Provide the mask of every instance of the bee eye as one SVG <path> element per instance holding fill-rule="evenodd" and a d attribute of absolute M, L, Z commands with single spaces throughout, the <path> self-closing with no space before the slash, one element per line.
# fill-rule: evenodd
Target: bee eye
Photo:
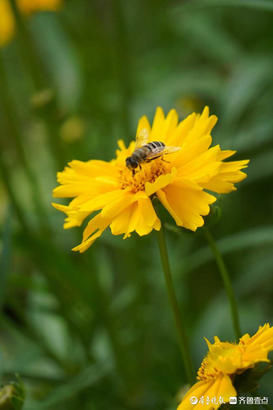
<path fill-rule="evenodd" d="M 131 169 L 137 168 L 138 164 L 139 163 L 132 158 L 133 157 L 129 157 L 127 158 L 126 159 L 126 166 Z"/>

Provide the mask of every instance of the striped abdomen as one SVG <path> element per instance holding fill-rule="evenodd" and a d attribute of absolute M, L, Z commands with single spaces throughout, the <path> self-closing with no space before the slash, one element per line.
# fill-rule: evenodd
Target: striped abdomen
<path fill-rule="evenodd" d="M 132 158 L 138 162 L 139 163 L 144 162 L 150 155 L 154 155 L 161 152 L 165 147 L 164 143 L 160 141 L 154 141 L 149 143 L 148 143 L 137 149 L 136 149 L 132 155 Z"/>

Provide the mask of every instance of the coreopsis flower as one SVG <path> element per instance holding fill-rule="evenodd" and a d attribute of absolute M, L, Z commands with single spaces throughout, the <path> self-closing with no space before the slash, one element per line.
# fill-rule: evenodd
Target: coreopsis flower
<path fill-rule="evenodd" d="M 146 135 L 146 141 L 151 143 L 149 149 L 161 149 L 164 145 L 170 147 L 168 156 L 159 155 L 144 161 L 133 172 L 130 167 L 138 165 L 129 160 L 136 149 L 136 142 L 132 141 L 127 148 L 122 140 L 118 141 L 119 148 L 116 152 L 116 158 L 109 162 L 94 160 L 84 162 L 75 160 L 69 163 L 63 172 L 59 172 L 57 176 L 60 185 L 53 190 L 53 197 L 74 198 L 68 205 L 54 204 L 53 207 L 67 214 L 64 229 L 82 225 L 85 218 L 91 215 L 91 219 L 84 230 L 82 243 L 72 250 L 84 252 L 109 226 L 113 235 L 123 234 L 126 239 L 135 231 L 140 236 L 149 234 L 153 229 L 160 230 L 161 224 L 151 201 L 156 196 L 174 219 L 177 225 L 194 231 L 205 223 L 203 217 L 209 213 L 211 205 L 217 198 L 207 191 L 227 193 L 236 189 L 233 184 L 242 180 L 247 176 L 240 170 L 247 166 L 248 160 L 225 162 L 224 160 L 233 155 L 236 151 L 222 150 L 218 145 L 210 148 L 212 141 L 210 133 L 217 120 L 215 115 L 209 116 L 209 110 L 206 106 L 201 115 L 194 113 L 190 115 L 182 122 L 178 122 L 178 114 L 173 108 L 165 118 L 162 108 L 157 108 L 151 127 L 146 115 L 140 118 L 135 138 L 139 141 L 141 133 Z"/>
<path fill-rule="evenodd" d="M 60 8 L 63 1 L 64 0 L 17 0 L 18 4 L 18 6 L 22 12 L 22 13 L 27 14 L 38 11 L 56 11 Z"/>
<path fill-rule="evenodd" d="M 9 42 L 12 37 L 15 30 L 15 24 L 11 9 L 10 7 L 9 0 L 0 0 L 0 47 L 4 46 L 5 45 Z"/>
<path fill-rule="evenodd" d="M 221 342 L 217 336 L 213 344 L 206 340 L 209 350 L 200 367 L 197 374 L 198 382 L 193 385 L 184 397 L 177 410 L 188 410 L 194 408 L 198 410 L 204 409 L 204 405 L 207 410 L 217 409 L 225 402 L 229 402 L 229 397 L 237 397 L 237 392 L 233 384 L 234 379 L 236 375 L 240 375 L 260 362 L 270 362 L 268 358 L 268 353 L 273 350 L 273 328 L 268 323 L 263 326 L 260 326 L 257 332 L 251 338 L 248 333 L 241 337 L 238 344 L 226 342 Z"/>
<path fill-rule="evenodd" d="M 9 0 L 0 0 L 0 47 L 6 45 L 10 41 L 14 34 L 15 30 L 15 23 L 13 13 L 10 5 Z M 62 4 L 62 0 L 16 0 L 18 8 L 23 15 L 28 15 L 34 12 L 41 11 L 57 11 Z"/>

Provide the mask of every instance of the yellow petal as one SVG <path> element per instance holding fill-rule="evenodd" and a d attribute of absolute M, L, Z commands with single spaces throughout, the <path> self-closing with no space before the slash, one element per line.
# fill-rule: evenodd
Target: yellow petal
<path fill-rule="evenodd" d="M 233 184 L 241 181 L 246 178 L 246 174 L 240 171 L 242 169 L 247 167 L 249 160 L 244 160 L 241 161 L 222 162 L 216 175 L 215 175 L 208 181 L 203 184 L 203 187 L 209 190 L 219 193 L 228 193 L 236 189 Z"/>
<path fill-rule="evenodd" d="M 268 353 L 273 350 L 273 328 L 268 324 L 263 325 L 265 326 L 260 327 L 256 333 L 251 337 L 247 334 L 243 336 L 240 340 L 239 345 L 244 348 L 243 359 L 244 365 L 248 367 L 256 363 L 261 361 L 268 362 Z"/>
<path fill-rule="evenodd" d="M 150 198 L 143 198 L 135 202 L 131 212 L 125 238 L 129 236 L 131 232 L 135 231 L 141 236 L 149 234 L 153 229 L 159 230 L 161 225 L 159 220 L 152 205 Z"/>
<path fill-rule="evenodd" d="M 111 165 L 115 167 L 115 171 L 117 171 L 120 167 L 124 167 L 126 158 L 131 155 L 135 149 L 135 141 L 131 141 L 131 142 L 127 148 L 126 148 L 125 144 L 123 140 L 118 140 L 118 144 L 119 148 L 120 149 L 116 150 L 116 159 L 115 159 L 111 161 Z"/>
<path fill-rule="evenodd" d="M 238 151 L 235 150 L 222 150 L 219 152 L 218 159 L 219 160 L 223 160 L 228 158 L 233 155 Z"/>
<path fill-rule="evenodd" d="M 100 237 L 105 229 L 106 229 L 110 222 L 109 219 L 103 218 L 100 212 L 99 214 L 92 218 L 85 229 L 83 236 L 83 240 L 81 244 L 77 246 L 72 249 L 74 251 L 78 251 L 81 253 L 85 252 L 94 242 L 96 239 Z"/>
<path fill-rule="evenodd" d="M 205 135 L 210 133 L 211 130 L 216 123 L 217 121 L 217 117 L 213 115 L 214 116 L 209 116 L 209 111 L 208 107 L 205 107 L 201 115 L 196 117 L 194 125 L 191 130 L 188 134 L 184 141 L 184 145 L 188 144 L 192 144 L 195 141 L 201 138 Z"/>
<path fill-rule="evenodd" d="M 204 224 L 203 216 L 208 214 L 210 210 L 209 205 L 214 202 L 216 198 L 205 192 L 198 186 L 188 181 L 177 180 L 167 186 L 162 190 L 158 191 L 157 195 L 162 203 L 174 218 L 177 225 L 182 226 L 193 231 Z"/>
<path fill-rule="evenodd" d="M 90 195 L 90 199 L 94 196 L 114 189 L 118 187 L 118 170 L 113 165 L 103 161 L 90 161 L 86 162 L 78 161 L 71 161 L 65 169 L 57 174 L 57 178 L 60 185 L 53 190 L 53 196 L 62 198 L 67 197 L 75 197 L 79 195 Z"/>
<path fill-rule="evenodd" d="M 172 146 L 182 146 L 186 138 L 186 137 L 192 128 L 195 122 L 196 117 L 196 113 L 192 113 L 182 121 L 180 123 L 176 128 L 172 134 L 170 135 L 166 141 L 167 145 Z"/>
<path fill-rule="evenodd" d="M 52 201 L 51 205 L 56 209 L 61 211 L 62 212 L 66 212 L 68 208 L 68 206 L 56 203 L 53 203 Z"/>
<path fill-rule="evenodd" d="M 82 211 L 86 211 L 90 213 L 95 212 L 93 211 L 99 210 L 103 208 L 108 204 L 120 199 L 120 197 L 124 195 L 124 191 L 123 191 L 119 189 L 115 190 L 112 190 L 99 195 L 92 198 L 92 199 L 88 200 L 82 204 L 79 208 Z"/>
<path fill-rule="evenodd" d="M 150 133 L 151 129 L 150 123 L 149 122 L 147 116 L 143 116 L 139 119 L 138 124 L 136 135 L 136 137 L 138 137 L 140 133 L 143 129 L 147 129 L 148 133 Z"/>
<path fill-rule="evenodd" d="M 28 14 L 35 11 L 41 11 L 45 10 L 53 11 L 57 11 L 60 7 L 62 3 L 62 0 L 16 0 L 18 1 L 18 5 L 20 9 L 24 14 Z"/>
<path fill-rule="evenodd" d="M 145 191 L 148 196 L 150 196 L 154 193 L 163 188 L 169 184 L 173 181 L 177 173 L 177 172 L 176 168 L 172 168 L 171 173 L 159 176 L 154 183 L 146 182 L 145 187 Z"/>
<path fill-rule="evenodd" d="M 110 221 L 108 218 L 104 218 L 102 214 L 102 212 L 101 212 L 95 216 L 90 220 L 85 229 L 83 233 L 83 241 L 85 241 L 98 230 L 101 231 L 103 231 L 109 225 Z"/>
<path fill-rule="evenodd" d="M 165 119 L 163 110 L 161 107 L 157 107 L 153 121 L 152 129 L 150 135 L 150 141 L 159 140 L 160 140 L 161 136 L 161 133 L 163 125 Z"/>
<path fill-rule="evenodd" d="M 58 173 L 58 182 L 63 183 L 62 176 L 66 182 L 66 175 L 68 178 L 75 175 L 80 176 L 92 177 L 103 176 L 110 176 L 114 174 L 117 174 L 117 170 L 112 165 L 110 162 L 99 160 L 82 161 L 76 160 L 72 160 L 74 161 L 69 162 L 67 167 L 65 167 L 64 171 Z"/>
<path fill-rule="evenodd" d="M 104 218 L 110 218 L 111 220 L 114 218 L 122 211 L 133 202 L 135 201 L 135 195 L 131 193 L 124 190 L 123 190 L 118 198 L 114 201 L 106 205 L 102 210 L 102 214 Z"/>
<path fill-rule="evenodd" d="M 200 398 L 203 396 L 207 395 L 208 392 L 211 388 L 213 386 L 214 380 L 210 380 L 208 381 L 200 381 L 194 384 L 186 394 L 182 400 L 182 401 L 178 407 L 177 410 L 189 410 L 194 408 L 195 410 L 204 409 L 204 407 L 208 410 L 211 408 L 203 405 L 204 404 L 199 403 Z M 194 399 L 198 402 L 196 404 L 195 401 L 192 403 L 193 398 Z"/>
<path fill-rule="evenodd" d="M 165 142 L 167 145 L 169 137 L 175 132 L 178 122 L 178 115 L 175 109 L 171 109 L 173 110 L 170 110 L 165 120 L 162 124 L 162 128 L 160 134 L 160 141 Z"/>
<path fill-rule="evenodd" d="M 7 44 L 11 39 L 14 33 L 15 29 L 15 24 L 10 5 L 8 0 L 0 0 L 0 47 L 1 47 Z"/>
<path fill-rule="evenodd" d="M 123 234 L 127 232 L 130 221 L 130 219 L 136 205 L 134 203 L 132 204 L 131 204 L 118 215 L 114 218 L 110 226 L 111 231 L 113 235 L 118 235 Z"/>
<path fill-rule="evenodd" d="M 218 397 L 222 396 L 224 401 L 227 402 L 229 402 L 229 398 L 237 396 L 237 394 L 236 389 L 235 389 L 229 376 L 227 375 L 222 375 L 218 380 L 218 385 L 217 387 L 218 391 L 217 393 Z"/>
<path fill-rule="evenodd" d="M 206 341 L 209 351 L 211 350 L 212 344 L 205 336 L 204 339 Z"/>
<path fill-rule="evenodd" d="M 73 251 L 77 251 L 81 253 L 85 252 L 94 242 L 97 239 L 102 235 L 103 231 L 104 230 L 100 230 L 95 233 L 95 234 L 90 237 L 85 241 L 84 241 L 76 247 L 72 248 Z"/>
<path fill-rule="evenodd" d="M 127 208 L 133 200 L 133 196 L 124 191 L 119 194 L 114 201 L 107 204 L 97 216 L 90 220 L 83 233 L 83 240 L 85 241 L 88 237 L 94 233 L 96 229 L 105 229 L 104 226 L 109 225 L 116 216 L 120 214 L 123 210 Z"/>
<path fill-rule="evenodd" d="M 187 393 L 178 407 L 177 410 L 189 410 L 194 408 L 196 410 L 206 409 L 207 410 L 218 409 L 223 402 L 229 402 L 229 398 L 232 397 L 237 396 L 237 392 L 233 386 L 230 377 L 227 375 L 219 375 L 214 379 L 210 379 L 207 381 L 201 381 L 192 386 L 192 387 Z M 192 398 L 195 398 L 198 403 L 196 404 L 192 404 Z M 202 404 L 202 398 L 205 401 Z"/>
<path fill-rule="evenodd" d="M 80 196 L 73 199 L 68 206 L 55 203 L 52 203 L 52 206 L 56 209 L 62 212 L 66 213 L 67 217 L 64 224 L 64 229 L 67 229 L 78 226 L 81 226 L 84 220 L 89 214 L 89 212 L 84 212 L 80 211 L 79 207 L 81 203 L 86 201 L 88 199 L 84 196 Z"/>
<path fill-rule="evenodd" d="M 124 141 L 121 139 L 119 139 L 117 143 L 118 146 L 121 151 L 126 150 L 126 147 Z"/>
<path fill-rule="evenodd" d="M 220 150 L 220 147 L 218 146 L 208 149 L 208 141 L 207 136 L 194 143 L 189 151 L 186 150 L 179 155 L 174 161 L 174 165 L 176 165 L 178 169 L 178 176 L 180 176 L 191 180 L 197 183 L 202 186 L 213 178 L 219 171 L 219 167 L 222 165 L 218 158 Z M 178 161 L 181 161 L 180 167 L 177 166 Z"/>
<path fill-rule="evenodd" d="M 104 207 L 101 212 L 90 220 L 83 233 L 83 240 L 81 244 L 72 249 L 72 250 L 83 252 L 89 248 L 93 243 L 103 232 L 110 224 L 112 233 L 116 235 L 124 233 L 127 238 L 131 232 L 135 231 L 140 235 L 146 235 L 153 229 L 160 230 L 160 222 L 155 212 L 150 199 L 142 192 L 135 194 L 123 191 L 113 200 Z"/>
<path fill-rule="evenodd" d="M 176 212 L 174 208 L 173 208 L 168 200 L 166 193 L 165 194 L 164 190 L 158 190 L 157 193 L 157 195 L 162 204 L 174 219 L 177 225 L 179 226 L 183 226 L 183 222 L 180 218 L 180 217 Z"/>
<path fill-rule="evenodd" d="M 268 345 L 272 347 L 273 350 L 273 327 L 270 327 L 269 323 L 267 323 L 264 325 L 259 327 L 258 331 L 251 337 L 250 338 L 248 344 Z"/>

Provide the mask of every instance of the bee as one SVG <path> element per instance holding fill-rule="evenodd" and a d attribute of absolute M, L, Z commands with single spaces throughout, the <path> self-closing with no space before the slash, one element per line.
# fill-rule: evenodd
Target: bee
<path fill-rule="evenodd" d="M 148 142 L 149 134 L 148 129 L 144 128 L 137 133 L 135 150 L 130 157 L 126 157 L 126 166 L 132 171 L 133 177 L 135 174 L 137 166 L 142 170 L 141 164 L 150 162 L 164 155 L 170 154 L 176 152 L 181 149 L 180 147 L 166 146 L 162 141 L 156 141 Z"/>

